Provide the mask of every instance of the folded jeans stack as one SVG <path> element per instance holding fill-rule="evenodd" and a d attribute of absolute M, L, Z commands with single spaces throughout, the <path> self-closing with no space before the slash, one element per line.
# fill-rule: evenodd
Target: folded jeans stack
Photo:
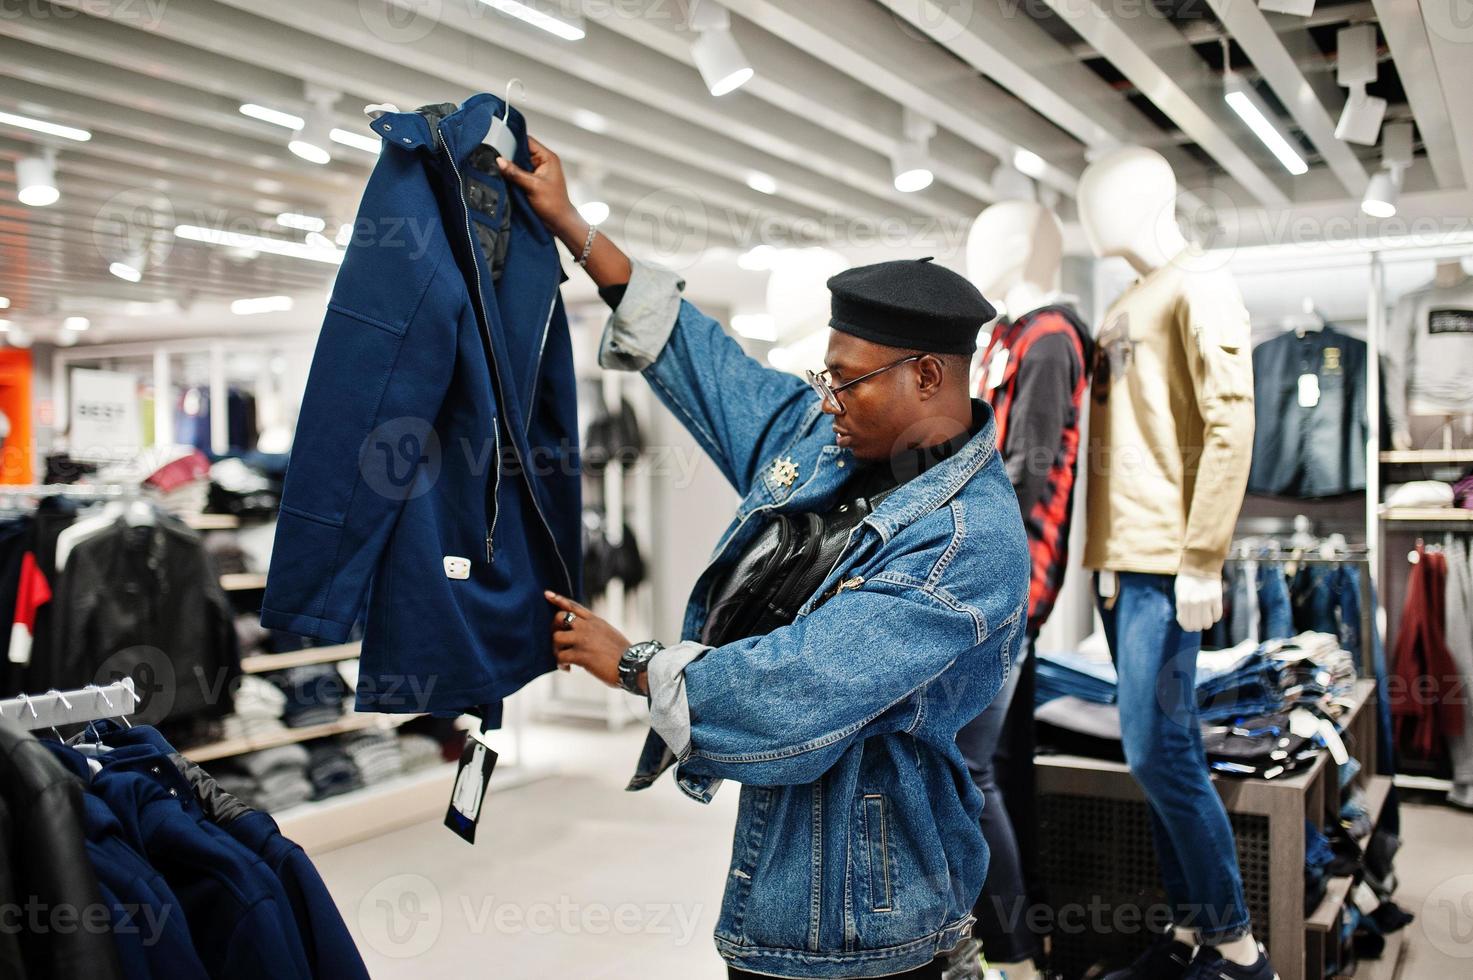
<path fill-rule="evenodd" d="M 362 788 L 363 782 L 354 763 L 338 744 L 331 740 L 320 740 L 308 751 L 307 772 L 313 792 L 313 799 L 320 800 Z"/>
<path fill-rule="evenodd" d="M 285 725 L 291 729 L 333 722 L 341 717 L 348 690 L 335 664 L 317 664 L 287 669 L 272 675 L 272 680 L 285 696 L 285 703 L 282 714 Z"/>

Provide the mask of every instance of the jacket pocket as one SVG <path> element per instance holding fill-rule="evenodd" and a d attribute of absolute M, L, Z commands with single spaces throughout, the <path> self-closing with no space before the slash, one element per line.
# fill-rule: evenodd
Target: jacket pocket
<path fill-rule="evenodd" d="M 883 794 L 871 793 L 863 795 L 861 811 L 861 853 L 865 858 L 869 892 L 869 910 L 875 912 L 893 911 L 893 863 L 891 859 L 889 817 L 886 798 Z"/>

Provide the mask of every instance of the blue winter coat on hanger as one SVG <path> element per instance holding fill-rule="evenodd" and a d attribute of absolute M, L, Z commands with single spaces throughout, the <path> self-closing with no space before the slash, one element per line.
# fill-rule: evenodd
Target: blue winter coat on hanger
<path fill-rule="evenodd" d="M 459 106 L 444 104 L 382 115 L 370 125 L 386 142 L 364 193 L 315 351 L 286 480 L 262 615 L 263 625 L 342 643 L 366 608 L 356 707 L 367 711 L 457 713 L 482 706 L 496 719 L 499 700 L 556 665 L 544 588 L 581 597 L 580 482 L 572 348 L 558 286 L 564 279 L 554 241 L 517 188 L 506 185 L 484 138 L 495 116 L 503 116 L 516 138 L 515 163 L 531 169 L 524 118 L 493 95 L 479 94 Z"/>

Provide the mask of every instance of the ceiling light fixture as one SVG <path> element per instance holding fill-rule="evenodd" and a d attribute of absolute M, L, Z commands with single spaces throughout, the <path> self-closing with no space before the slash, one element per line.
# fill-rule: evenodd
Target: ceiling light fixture
<path fill-rule="evenodd" d="M 1360 24 L 1337 31 L 1337 83 L 1348 89 L 1347 100 L 1335 128 L 1335 136 L 1342 141 L 1371 146 L 1377 142 L 1387 107 L 1387 100 L 1367 94 L 1367 86 L 1378 79 L 1376 27 L 1370 24 Z"/>
<path fill-rule="evenodd" d="M 746 183 L 749 188 L 762 194 L 773 195 L 777 193 L 778 187 L 776 180 L 768 174 L 758 171 L 751 171 L 746 178 Z"/>
<path fill-rule="evenodd" d="M 0 111 L 0 124 L 6 125 L 80 142 L 90 141 L 92 134 L 87 130 L 6 112 Z"/>
<path fill-rule="evenodd" d="M 1404 172 L 1412 163 L 1412 123 L 1394 123 L 1386 126 L 1383 134 L 1382 155 L 1383 168 L 1372 177 L 1363 196 L 1360 209 L 1371 217 L 1384 219 L 1396 216 Z"/>
<path fill-rule="evenodd" d="M 738 267 L 747 271 L 768 271 L 772 269 L 778 251 L 772 246 L 767 244 L 758 244 L 740 255 L 737 260 Z"/>
<path fill-rule="evenodd" d="M 310 232 L 322 232 L 326 226 L 326 222 L 321 218 L 297 212 L 282 212 L 276 216 L 277 223 L 283 227 Z"/>
<path fill-rule="evenodd" d="M 141 281 L 146 261 L 146 254 L 140 253 L 109 264 L 109 272 L 116 277 L 128 282 L 135 283 Z"/>
<path fill-rule="evenodd" d="M 292 130 L 300 129 L 304 124 L 304 119 L 300 116 L 257 104 L 251 103 L 246 103 L 239 106 L 239 112 L 243 115 Z"/>
<path fill-rule="evenodd" d="M 544 12 L 531 4 L 520 0 L 481 0 L 482 3 L 498 11 L 513 17 L 564 40 L 573 41 L 585 38 L 585 32 L 580 22 L 571 22 Z"/>
<path fill-rule="evenodd" d="M 15 165 L 18 201 L 30 207 L 45 207 L 56 203 L 60 196 L 56 178 L 56 157 L 54 149 L 46 148 L 40 156 L 22 157 L 17 159 Z"/>
<path fill-rule="evenodd" d="M 303 126 L 295 130 L 287 148 L 295 155 L 315 165 L 325 165 L 331 162 L 330 137 L 331 127 L 329 118 L 321 108 L 314 108 L 309 111 Z"/>
<path fill-rule="evenodd" d="M 1020 147 L 1015 149 L 1013 156 L 1013 167 L 1018 171 L 1034 179 L 1041 179 L 1047 171 L 1047 165 L 1044 159 L 1035 152 Z"/>
<path fill-rule="evenodd" d="M 0 296 L 0 309 L 8 309 L 11 305 L 11 301 L 8 297 Z"/>
<path fill-rule="evenodd" d="M 240 299 L 231 302 L 230 307 L 232 314 L 239 315 L 255 315 L 276 312 L 287 312 L 293 308 L 293 301 L 290 296 L 279 295 L 263 297 Z"/>
<path fill-rule="evenodd" d="M 343 257 L 342 251 L 332 247 L 328 248 L 258 235 L 224 231 L 219 229 L 190 225 L 177 225 L 172 232 L 177 238 L 230 248 L 247 250 L 333 264 L 341 264 Z"/>
<path fill-rule="evenodd" d="M 689 14 L 688 27 L 699 34 L 691 45 L 691 56 L 711 95 L 718 97 L 737 90 L 754 76 L 754 69 L 730 31 L 730 19 L 727 9 L 713 0 L 694 0 Z"/>
<path fill-rule="evenodd" d="M 62 325 L 63 329 L 75 332 L 83 332 L 89 329 L 91 325 L 88 318 L 81 316 L 69 316 L 64 318 Z"/>
<path fill-rule="evenodd" d="M 370 137 L 339 128 L 332 128 L 329 135 L 333 142 L 370 153 L 377 154 L 382 150 L 383 140 L 376 136 Z"/>
<path fill-rule="evenodd" d="M 907 108 L 902 108 L 902 138 L 891 152 L 892 175 L 894 187 L 900 192 L 911 193 L 926 189 L 934 180 L 934 172 L 930 169 L 929 152 L 929 140 L 936 130 L 935 123 Z"/>
<path fill-rule="evenodd" d="M 1293 146 L 1266 103 L 1248 80 L 1226 67 L 1223 78 L 1224 98 L 1228 105 L 1290 173 L 1297 176 L 1308 172 L 1308 164 Z"/>

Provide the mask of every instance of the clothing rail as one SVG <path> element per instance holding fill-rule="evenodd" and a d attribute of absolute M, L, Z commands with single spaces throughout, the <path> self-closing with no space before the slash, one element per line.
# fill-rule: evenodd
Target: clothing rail
<path fill-rule="evenodd" d="M 81 498 L 120 498 L 139 495 L 141 491 L 140 486 L 125 484 L 0 484 L 0 496 L 61 496 Z"/>
<path fill-rule="evenodd" d="M 138 699 L 132 678 L 126 678 L 102 687 L 91 685 L 83 689 L 64 692 L 54 690 L 38 695 L 23 695 L 0 702 L 0 717 L 17 724 L 28 731 L 126 716 L 137 709 Z"/>
<path fill-rule="evenodd" d="M 1358 577 L 1361 677 L 1375 677 L 1374 640 L 1371 631 L 1374 627 L 1374 609 L 1371 602 L 1370 568 L 1373 560 L 1365 549 L 1353 549 L 1342 555 L 1329 557 L 1314 553 L 1270 555 L 1258 558 L 1230 555 L 1226 562 L 1254 562 L 1260 564 L 1309 564 L 1332 565 L 1352 564 L 1364 566 L 1365 570 Z"/>

